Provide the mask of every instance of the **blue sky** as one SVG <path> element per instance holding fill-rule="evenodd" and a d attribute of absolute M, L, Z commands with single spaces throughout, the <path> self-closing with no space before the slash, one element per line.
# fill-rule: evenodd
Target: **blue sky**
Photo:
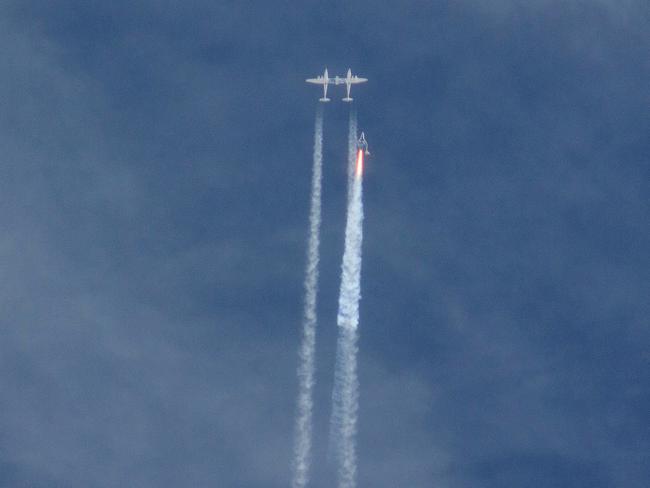
<path fill-rule="evenodd" d="M 371 80 L 353 91 L 361 125 L 372 148 L 364 184 L 365 224 L 360 335 L 359 487 L 644 487 L 650 477 L 649 262 L 650 7 L 644 1 L 529 1 L 283 2 L 101 2 L 6 1 L 0 9 L 0 136 L 1 302 L 0 386 L 0 486 L 194 486 L 283 487 L 289 484 L 314 114 L 318 89 L 303 82 L 328 67 L 332 75 L 350 68 Z M 343 244 L 347 107 L 334 100 L 325 110 L 324 210 L 316 392 L 314 488 L 332 486 L 333 468 L 325 460 L 336 329 L 336 301 Z"/>

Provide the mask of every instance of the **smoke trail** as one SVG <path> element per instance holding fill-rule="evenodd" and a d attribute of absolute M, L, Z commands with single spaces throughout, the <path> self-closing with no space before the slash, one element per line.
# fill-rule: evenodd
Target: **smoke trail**
<path fill-rule="evenodd" d="M 340 327 L 337 348 L 337 368 L 336 377 L 337 388 L 336 393 L 340 411 L 336 433 L 336 457 L 338 465 L 338 488 L 354 488 L 356 484 L 356 429 L 358 405 L 357 348 L 358 333 L 356 328 Z"/>
<path fill-rule="evenodd" d="M 339 443 L 341 438 L 340 433 L 342 422 L 341 412 L 342 408 L 340 401 L 342 397 L 339 393 L 342 386 L 340 377 L 341 365 L 341 346 L 339 337 L 337 348 L 333 393 L 328 446 L 328 459 L 338 458 L 340 451 Z M 355 163 L 357 143 L 357 121 L 356 110 L 352 105 L 349 112 L 348 148 L 347 181 L 347 199 L 346 206 L 349 216 L 349 210 L 354 182 Z"/>
<path fill-rule="evenodd" d="M 306 270 L 304 284 L 304 306 L 302 326 L 302 340 L 299 352 L 299 364 L 297 373 L 299 382 L 299 387 L 297 403 L 297 414 L 295 426 L 293 477 L 292 484 L 293 488 L 303 488 L 308 484 L 312 441 L 312 421 L 314 376 L 315 366 L 314 362 L 317 318 L 316 313 L 319 269 L 319 257 L 321 209 L 322 154 L 323 134 L 323 107 L 319 105 L 316 113 L 313 158 L 313 166 L 309 223 L 309 232 Z"/>
<path fill-rule="evenodd" d="M 347 192 L 347 201 L 349 205 L 353 184 L 356 160 L 357 136 L 357 122 L 356 109 L 352 107 L 350 108 L 349 119 L 348 144 L 348 162 L 347 173 L 348 177 Z"/>
<path fill-rule="evenodd" d="M 334 447 L 338 466 L 338 478 L 339 488 L 354 488 L 356 477 L 356 448 L 355 444 L 358 403 L 357 349 L 359 313 L 361 260 L 363 229 L 362 175 L 355 172 L 356 138 L 356 115 L 351 111 L 350 118 L 350 137 L 355 143 L 349 145 L 348 203 L 344 250 L 337 322 L 339 326 L 331 423 L 330 428 L 330 448 Z"/>

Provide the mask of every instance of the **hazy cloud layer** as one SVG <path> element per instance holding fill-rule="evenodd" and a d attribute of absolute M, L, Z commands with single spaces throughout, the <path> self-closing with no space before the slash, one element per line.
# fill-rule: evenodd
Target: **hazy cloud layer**
<path fill-rule="evenodd" d="M 373 153 L 367 166 L 360 338 L 359 487 L 502 486 L 644 487 L 648 478 L 650 384 L 648 374 L 650 267 L 648 137 L 650 14 L 646 2 L 548 2 L 406 2 L 397 7 L 366 2 L 290 5 L 243 2 L 8 2 L 1 10 L 0 214 L 1 324 L 0 486 L 287 486 L 289 482 L 314 106 L 318 93 L 301 82 L 327 65 L 333 74 L 350 67 L 371 79 L 357 94 L 360 130 L 365 130 Z M 314 487 L 332 486 L 333 468 L 324 461 L 335 339 L 336 294 L 343 241 L 347 112 L 334 101 L 326 110 L 324 200 Z"/>

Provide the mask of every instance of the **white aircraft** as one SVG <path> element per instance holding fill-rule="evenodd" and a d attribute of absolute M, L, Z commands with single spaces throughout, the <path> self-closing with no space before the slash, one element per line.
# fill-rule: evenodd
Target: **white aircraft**
<path fill-rule="evenodd" d="M 346 102 L 350 102 L 353 100 L 350 96 L 351 85 L 356 84 L 363 83 L 369 80 L 365 78 L 361 78 L 356 75 L 352 76 L 351 69 L 348 69 L 347 75 L 345 79 L 336 78 L 336 81 L 342 83 L 346 83 L 347 95 L 345 98 L 341 99 Z"/>
<path fill-rule="evenodd" d="M 363 149 L 365 153 L 365 155 L 370 155 L 370 154 L 367 141 L 366 141 L 364 132 L 362 132 L 360 137 L 357 142 L 357 148 L 359 149 Z"/>
<path fill-rule="evenodd" d="M 325 68 L 323 75 L 320 75 L 315 78 L 306 79 L 306 82 L 314 84 L 318 84 L 323 86 L 323 97 L 318 100 L 322 102 L 328 102 L 331 100 L 327 96 L 327 89 L 330 84 L 335 85 L 346 84 L 347 92 L 347 96 L 341 100 L 346 102 L 350 102 L 353 100 L 350 96 L 351 85 L 354 84 L 363 83 L 369 81 L 365 78 L 361 78 L 355 75 L 353 76 L 349 68 L 345 78 L 337 76 L 333 78 L 329 78 L 327 68 Z"/>
<path fill-rule="evenodd" d="M 315 78 L 306 79 L 306 82 L 314 84 L 318 84 L 323 85 L 323 97 L 318 100 L 322 102 L 327 102 L 331 100 L 327 96 L 327 89 L 329 84 L 333 84 L 337 85 L 341 83 L 338 76 L 333 79 L 328 77 L 328 71 L 326 67 L 323 75 L 320 75 Z"/>

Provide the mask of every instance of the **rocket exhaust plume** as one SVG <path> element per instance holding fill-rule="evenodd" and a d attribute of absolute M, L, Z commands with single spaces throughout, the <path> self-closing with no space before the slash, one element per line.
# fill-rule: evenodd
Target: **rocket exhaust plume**
<path fill-rule="evenodd" d="M 339 329 L 336 360 L 331 424 L 330 429 L 330 448 L 334 449 L 338 467 L 338 488 L 354 488 L 356 484 L 356 430 L 358 403 L 357 350 L 359 311 L 363 224 L 362 182 L 363 151 L 357 152 L 356 141 L 356 113 L 350 112 L 350 121 L 348 168 L 348 200 L 344 250 L 337 322 Z"/>
<path fill-rule="evenodd" d="M 303 488 L 308 484 L 312 442 L 312 421 L 314 378 L 315 366 L 314 362 L 316 338 L 317 317 L 316 313 L 318 284 L 321 211 L 322 162 L 323 126 L 323 108 L 319 106 L 316 113 L 313 155 L 313 162 L 307 260 L 304 284 L 304 307 L 302 325 L 302 340 L 299 351 L 299 364 L 297 373 L 299 382 L 295 428 L 293 473 L 292 488 Z"/>
<path fill-rule="evenodd" d="M 363 172 L 363 164 L 364 154 L 362 149 L 359 149 L 357 153 L 355 176 L 356 178 L 360 178 L 362 176 Z"/>

